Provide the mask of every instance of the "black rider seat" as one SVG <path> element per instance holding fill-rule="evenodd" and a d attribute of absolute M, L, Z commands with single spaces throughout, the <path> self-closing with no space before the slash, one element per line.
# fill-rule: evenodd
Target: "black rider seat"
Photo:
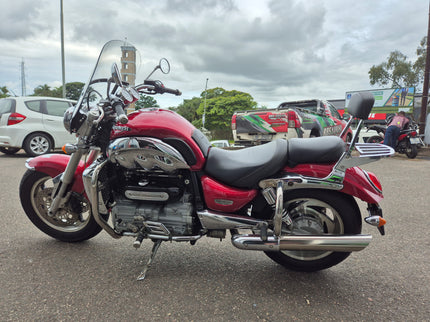
<path fill-rule="evenodd" d="M 262 145 L 236 150 L 226 150 L 214 147 L 210 148 L 205 168 L 205 172 L 212 177 L 228 185 L 240 188 L 257 188 L 260 180 L 274 175 L 287 165 L 293 167 L 302 163 L 324 163 L 337 161 L 345 150 L 345 142 L 338 137 L 330 136 L 325 137 L 306 139 L 291 139 L 287 141 L 281 139 Z"/>

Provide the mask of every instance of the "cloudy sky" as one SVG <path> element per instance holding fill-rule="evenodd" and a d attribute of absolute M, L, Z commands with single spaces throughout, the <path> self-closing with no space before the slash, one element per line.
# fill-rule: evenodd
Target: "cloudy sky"
<path fill-rule="evenodd" d="M 142 78 L 151 71 L 161 57 L 166 57 L 171 63 L 170 75 L 156 74 L 167 87 L 178 88 L 184 93 L 181 98 L 165 95 L 155 97 L 162 107 L 177 106 L 185 99 L 201 95 L 208 77 L 208 88 L 222 87 L 228 90 L 238 90 L 250 93 L 260 105 L 275 107 L 282 101 L 297 99 L 317 98 L 330 99 L 344 98 L 345 91 L 370 89 L 368 71 L 371 66 L 383 62 L 392 50 L 399 50 L 414 61 L 420 40 L 427 34 L 429 2 L 422 0 L 184 0 L 103 0 L 64 0 L 64 15 L 66 82 L 86 81 L 96 61 L 99 52 L 104 43 L 112 39 L 126 39 L 140 51 L 143 66 L 140 70 Z M 21 96 L 21 60 L 25 62 L 26 93 L 31 94 L 38 85 L 47 84 L 54 87 L 61 85 L 60 13 L 60 0 L 0 0 L 0 86 L 6 86 Z"/>

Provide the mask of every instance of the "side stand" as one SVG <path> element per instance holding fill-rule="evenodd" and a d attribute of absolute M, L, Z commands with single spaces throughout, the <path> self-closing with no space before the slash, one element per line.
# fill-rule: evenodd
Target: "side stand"
<path fill-rule="evenodd" d="M 162 241 L 163 240 L 159 239 L 155 241 L 154 242 L 150 257 L 147 262 L 142 271 L 138 277 L 137 280 L 144 280 L 146 275 L 147 270 L 148 270 L 152 263 L 155 256 Z"/>

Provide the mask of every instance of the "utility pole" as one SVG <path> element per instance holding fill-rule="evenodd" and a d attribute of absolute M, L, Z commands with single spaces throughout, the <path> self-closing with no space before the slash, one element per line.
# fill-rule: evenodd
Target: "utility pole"
<path fill-rule="evenodd" d="M 61 35 L 61 50 L 62 70 L 62 94 L 63 98 L 66 98 L 66 94 L 65 75 L 65 67 L 64 48 L 64 31 L 63 12 L 63 0 L 60 0 L 60 15 Z"/>
<path fill-rule="evenodd" d="M 426 60 L 424 76 L 423 92 L 422 99 L 420 118 L 419 134 L 424 134 L 425 130 L 427 111 L 428 98 L 429 88 L 429 82 L 430 60 L 430 0 L 429 3 L 429 12 L 428 31 L 427 35 L 426 54 Z"/>
<path fill-rule="evenodd" d="M 208 78 L 206 79 L 205 92 L 204 109 L 203 117 L 202 118 L 202 124 L 204 130 L 205 128 L 205 124 L 206 110 L 206 106 L 207 92 Z"/>
<path fill-rule="evenodd" d="M 21 67 L 21 94 L 22 96 L 26 96 L 26 88 L 25 77 L 25 73 L 24 58 L 22 58 Z"/>

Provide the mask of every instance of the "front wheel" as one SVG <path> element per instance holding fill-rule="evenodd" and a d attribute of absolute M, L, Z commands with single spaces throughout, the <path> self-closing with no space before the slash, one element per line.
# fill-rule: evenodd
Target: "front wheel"
<path fill-rule="evenodd" d="M 292 225 L 288 227 L 283 223 L 282 235 L 323 235 L 327 234 L 332 235 L 357 234 L 361 233 L 361 217 L 359 209 L 353 197 L 338 192 L 322 190 L 305 189 L 301 190 L 287 191 L 284 195 L 284 208 L 292 220 Z M 351 252 L 345 252 L 297 250 L 292 251 L 288 250 L 274 252 L 265 252 L 267 256 L 279 264 L 290 270 L 310 272 L 325 269 L 338 264 L 349 256 Z"/>
<path fill-rule="evenodd" d="M 36 171 L 28 170 L 24 175 L 20 184 L 20 198 L 22 206 L 27 216 L 35 226 L 48 235 L 56 239 L 67 242 L 80 242 L 91 238 L 99 233 L 101 229 L 91 214 L 90 204 L 82 195 L 73 192 L 70 197 L 69 201 L 52 216 L 48 215 L 48 210 L 52 202 L 53 180 L 49 175 Z"/>

